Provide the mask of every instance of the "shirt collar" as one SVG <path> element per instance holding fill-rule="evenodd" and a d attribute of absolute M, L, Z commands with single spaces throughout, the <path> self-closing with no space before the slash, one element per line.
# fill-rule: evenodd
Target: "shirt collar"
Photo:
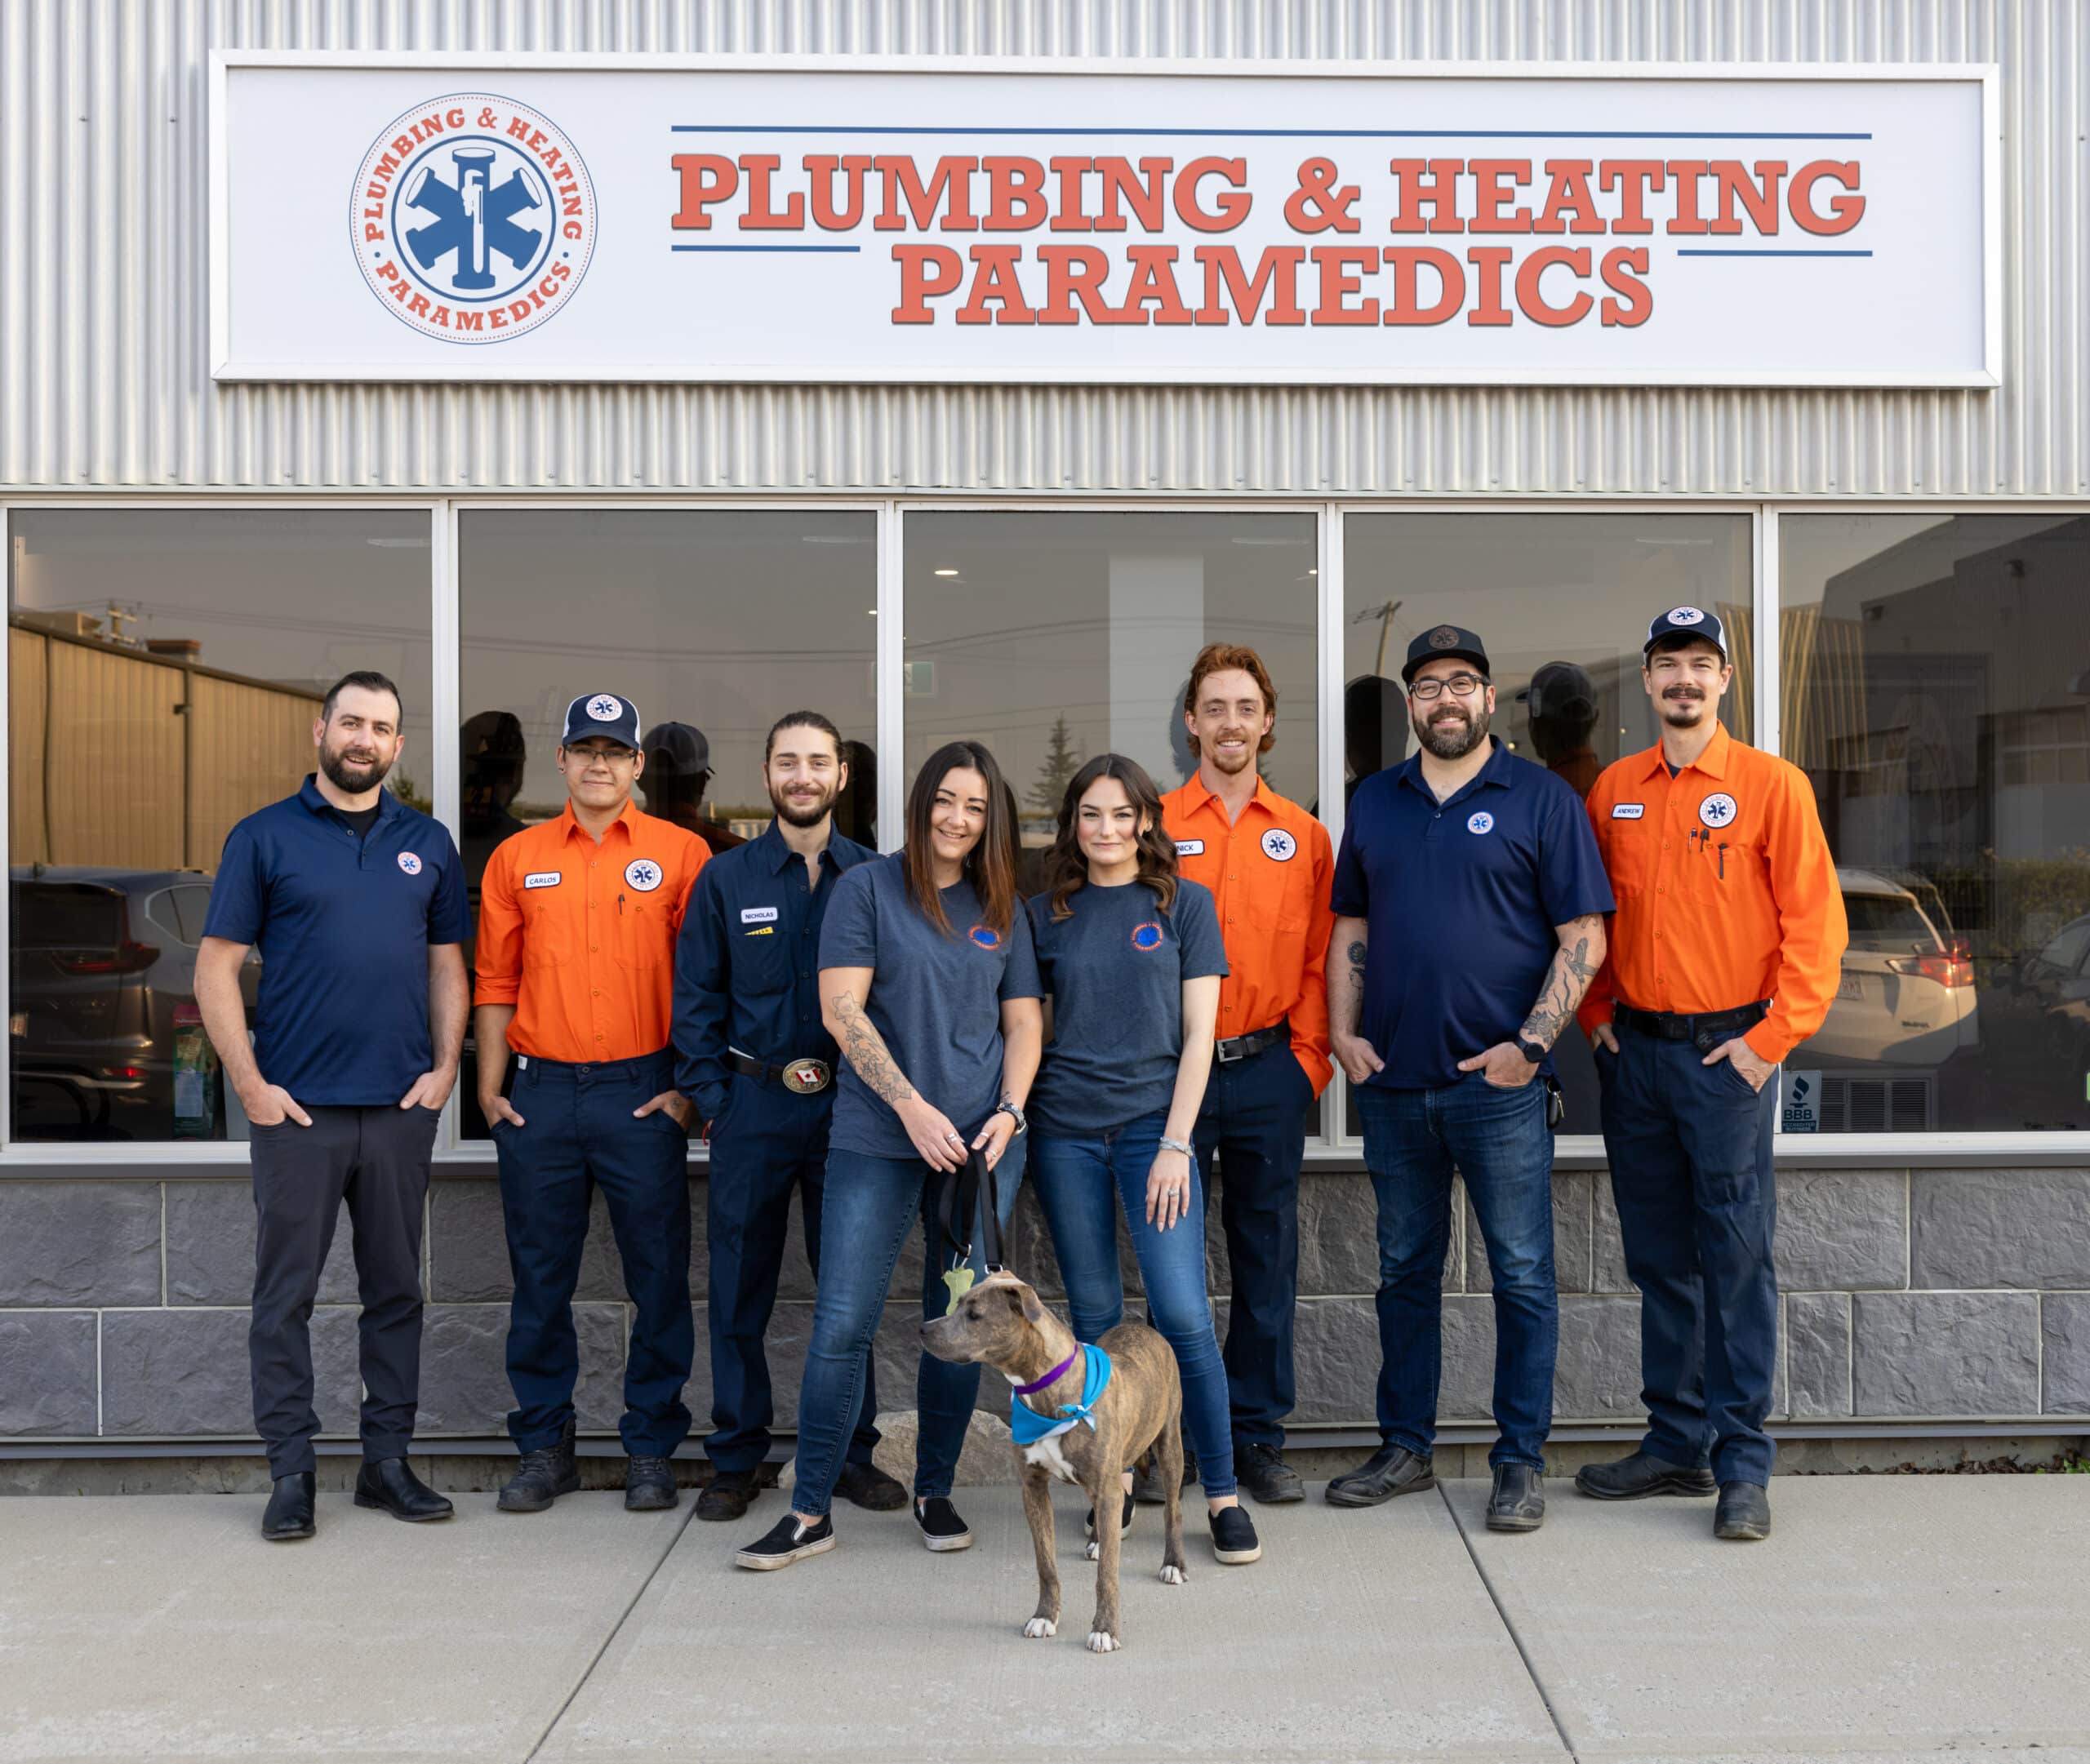
<path fill-rule="evenodd" d="M 589 837 L 576 820 L 570 797 L 563 809 L 558 824 L 560 827 L 562 842 L 571 839 L 577 834 L 585 839 Z M 611 827 L 623 827 L 628 840 L 636 836 L 638 812 L 633 800 L 629 797 Z M 606 839 L 609 829 L 605 829 Z"/>
<path fill-rule="evenodd" d="M 1683 770 L 1697 769 L 1716 780 L 1724 779 L 1728 763 L 1732 741 L 1724 725 L 1716 722 L 1712 739 L 1696 760 Z M 1659 740 L 1649 753 L 1649 762 L 1641 776 L 1652 779 L 1657 772 L 1667 772 L 1667 764 Z"/>
<path fill-rule="evenodd" d="M 1506 744 L 1491 735 L 1494 750 L 1479 771 L 1440 806 L 1421 772 L 1421 754 L 1419 751 L 1402 762 L 1396 773 L 1397 782 L 1405 784 L 1418 792 L 1434 806 L 1446 806 L 1473 791 L 1483 787 L 1510 788 L 1513 781 L 1509 772 L 1510 766 L 1518 763 Z"/>
<path fill-rule="evenodd" d="M 315 774 L 306 774 L 298 793 L 298 800 L 309 811 L 339 815 L 342 813 L 318 789 Z M 389 790 L 380 787 L 379 793 L 377 822 L 381 824 L 393 819 L 402 811 L 402 806 Z"/>
<path fill-rule="evenodd" d="M 1184 786 L 1186 808 L 1194 814 L 1211 807 L 1224 817 L 1226 812 L 1225 805 L 1216 793 L 1203 784 L 1201 768 L 1193 773 Z M 1249 809 L 1261 805 L 1265 813 L 1275 817 L 1275 797 L 1259 773 L 1256 776 L 1255 791 L 1243 811 L 1244 817 Z"/>
<path fill-rule="evenodd" d="M 751 843 L 759 851 L 763 864 L 772 875 L 782 873 L 798 855 L 783 838 L 777 821 L 773 816 L 771 823 Z M 832 851 L 835 834 L 831 821 L 829 835 L 820 854 L 825 869 L 833 868 Z"/>

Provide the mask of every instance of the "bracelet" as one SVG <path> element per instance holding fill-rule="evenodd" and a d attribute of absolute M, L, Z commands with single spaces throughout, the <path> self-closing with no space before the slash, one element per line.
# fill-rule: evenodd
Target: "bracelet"
<path fill-rule="evenodd" d="M 1163 1135 L 1158 1140 L 1159 1149 L 1178 1152 L 1194 1163 L 1195 1153 L 1192 1145 Z"/>

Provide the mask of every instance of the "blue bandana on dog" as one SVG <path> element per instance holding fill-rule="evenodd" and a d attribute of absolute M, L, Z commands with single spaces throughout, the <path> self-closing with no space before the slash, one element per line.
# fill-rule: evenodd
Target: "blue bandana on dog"
<path fill-rule="evenodd" d="M 1012 1393 L 1011 1428 L 1016 1445 L 1026 1446 L 1066 1433 L 1084 1423 L 1095 1431 L 1096 1423 L 1092 1411 L 1109 1381 L 1113 1369 L 1109 1356 L 1098 1347 L 1083 1344 L 1078 1350 L 1085 1362 L 1084 1387 L 1081 1401 L 1075 1405 L 1060 1405 L 1056 1414 L 1067 1419 L 1055 1421 L 1051 1416 L 1039 1414 L 1021 1400 L 1021 1392 Z"/>

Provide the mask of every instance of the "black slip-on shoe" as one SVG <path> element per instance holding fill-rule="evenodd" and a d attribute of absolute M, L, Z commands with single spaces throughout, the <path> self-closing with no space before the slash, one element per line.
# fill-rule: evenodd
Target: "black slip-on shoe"
<path fill-rule="evenodd" d="M 926 1547 L 932 1552 L 941 1553 L 963 1550 L 970 1547 L 974 1540 L 972 1534 L 949 1497 L 939 1496 L 918 1500 L 914 1504 L 914 1515 Z"/>
<path fill-rule="evenodd" d="M 825 1516 L 810 1526 L 793 1513 L 788 1513 L 754 1544 L 736 1552 L 735 1558 L 737 1566 L 759 1572 L 782 1569 L 800 1560 L 835 1548 L 838 1541 L 829 1517 Z"/>
<path fill-rule="evenodd" d="M 1222 1509 L 1210 1516 L 1210 1526 L 1215 1559 L 1224 1565 L 1246 1565 L 1259 1559 L 1263 1551 L 1251 1517 L 1244 1508 L 1238 1505 Z"/>
<path fill-rule="evenodd" d="M 1236 1454 L 1237 1478 L 1241 1489 L 1262 1504 L 1287 1504 L 1305 1500 L 1303 1480 L 1283 1460 L 1277 1447 L 1265 1444 L 1255 1444 Z"/>
<path fill-rule="evenodd" d="M 516 1473 L 501 1487 L 497 1498 L 498 1510 L 513 1513 L 534 1513 L 548 1509 L 558 1496 L 578 1491 L 580 1486 L 573 1423 L 568 1422 L 554 1446 L 523 1451 Z"/>
<path fill-rule="evenodd" d="M 1129 1533 L 1132 1526 L 1136 1509 L 1136 1497 L 1128 1492 L 1123 1499 L 1121 1528 L 1121 1535 Z M 1087 1510 L 1084 1522 L 1084 1535 L 1092 1539 L 1096 1535 L 1096 1512 L 1092 1508 Z"/>
<path fill-rule="evenodd" d="M 446 1520 L 454 1516 L 453 1503 L 426 1486 L 412 1471 L 405 1457 L 364 1462 L 358 1473 L 353 1500 L 357 1506 L 385 1510 L 396 1518 L 411 1523 Z"/>
<path fill-rule="evenodd" d="M 1542 1470 L 1523 1463 L 1507 1463 L 1494 1468 L 1492 1492 L 1485 1519 L 1489 1530 L 1509 1532 L 1523 1532 L 1538 1530 L 1543 1523 L 1545 1509 Z"/>
<path fill-rule="evenodd" d="M 1134 1499 L 1141 1504 L 1164 1504 L 1167 1494 L 1162 1482 L 1157 1455 L 1150 1468 L 1142 1467 L 1136 1469 L 1132 1491 Z M 1198 1474 L 1196 1455 L 1185 1447 L 1181 1486 L 1187 1489 L 1197 1482 Z"/>
<path fill-rule="evenodd" d="M 625 1490 L 625 1505 L 627 1511 L 657 1511 L 671 1509 L 678 1504 L 678 1492 L 669 1460 L 662 1456 L 634 1455 L 627 1458 Z"/>
<path fill-rule="evenodd" d="M 759 1491 L 758 1478 L 754 1472 L 720 1471 L 698 1496 L 696 1507 L 696 1518 L 706 1522 L 736 1521 L 743 1517 Z"/>
<path fill-rule="evenodd" d="M 314 1507 L 315 1473 L 297 1473 L 274 1478 L 271 1494 L 261 1524 L 261 1535 L 269 1541 L 286 1541 L 311 1538 L 316 1532 Z"/>
<path fill-rule="evenodd" d="M 1621 1460 L 1606 1464 L 1585 1465 L 1577 1471 L 1574 1484 L 1578 1492 L 1591 1498 L 1610 1500 L 1636 1500 L 1659 1495 L 1709 1496 L 1718 1493 L 1718 1486 L 1710 1468 L 1670 1462 L 1640 1450 Z"/>
<path fill-rule="evenodd" d="M 1768 1540 L 1772 1526 L 1767 1489 L 1759 1485 L 1740 1482 L 1730 1482 L 1720 1484 L 1714 1529 L 1716 1538 L 1724 1540 L 1754 1541 Z"/>
<path fill-rule="evenodd" d="M 862 1509 L 874 1511 L 895 1511 L 907 1504 L 907 1491 L 900 1482 L 873 1464 L 845 1464 L 836 1484 L 836 1493 Z"/>
<path fill-rule="evenodd" d="M 1434 1487 L 1434 1460 L 1399 1446 L 1385 1446 L 1358 1469 L 1332 1479 L 1326 1490 L 1326 1500 L 1338 1506 L 1358 1508 L 1375 1506 L 1401 1495 Z"/>

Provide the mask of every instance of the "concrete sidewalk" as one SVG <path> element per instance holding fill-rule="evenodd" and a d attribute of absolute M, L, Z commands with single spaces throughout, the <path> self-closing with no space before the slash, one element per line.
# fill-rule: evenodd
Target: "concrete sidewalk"
<path fill-rule="evenodd" d="M 1495 1536 L 1480 1524 L 1487 1484 L 1470 1479 L 1366 1513 L 1307 1505 L 1256 1510 L 1266 1557 L 1245 1570 L 1212 1563 L 1200 1510 L 1189 1518 L 1190 1584 L 1160 1584 L 1158 1513 L 1143 1508 L 1124 1554 L 1125 1651 L 1093 1657 L 1082 1648 L 1092 1587 L 1072 1491 L 1057 1499 L 1066 1616 L 1056 1640 L 1027 1642 L 1017 1632 L 1035 1597 L 1028 1536 L 1013 1487 L 961 1490 L 978 1545 L 954 1557 L 924 1553 L 905 1517 L 839 1511 L 840 1550 L 774 1576 L 734 1571 L 730 1550 L 783 1512 L 772 1493 L 737 1527 L 624 1513 L 615 1495 L 580 1495 L 540 1519 L 496 1515 L 490 1495 L 465 1496 L 450 1526 L 411 1528 L 325 1496 L 315 1541 L 264 1545 L 256 1497 L 27 1498 L 0 1502 L 0 1764 L 351 1758 L 369 1764 L 550 1761 L 1037 1759 L 1886 1759 L 1950 1751 L 2034 1764 L 2090 1764 L 2090 1478 L 1781 1477 L 1773 1490 L 1777 1535 L 1765 1546 L 1717 1545 L 1708 1501 L 1601 1507 L 1554 1486 L 1548 1527 L 1533 1537 Z"/>

